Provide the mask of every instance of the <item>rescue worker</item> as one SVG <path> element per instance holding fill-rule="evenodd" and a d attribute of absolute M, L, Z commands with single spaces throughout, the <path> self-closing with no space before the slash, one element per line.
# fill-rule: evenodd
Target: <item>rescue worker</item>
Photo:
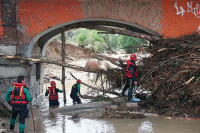
<path fill-rule="evenodd" d="M 123 96 L 125 96 L 125 92 L 128 88 L 128 101 L 132 102 L 131 101 L 133 89 L 134 86 L 137 85 L 137 78 L 136 80 L 137 76 L 137 67 L 135 63 L 137 59 L 137 56 L 134 54 L 133 53 L 130 57 L 130 60 L 127 60 L 127 66 L 125 76 L 126 74 L 126 85 L 125 85 L 121 94 Z"/>
<path fill-rule="evenodd" d="M 58 106 L 59 104 L 58 98 L 59 100 L 58 96 L 58 92 L 62 93 L 64 90 L 59 90 L 61 89 L 56 88 L 56 83 L 53 81 L 50 82 L 51 87 L 48 87 L 48 90 L 46 90 L 45 95 L 46 96 L 50 95 L 49 96 L 49 106 Z"/>
<path fill-rule="evenodd" d="M 8 103 L 12 105 L 12 116 L 10 120 L 10 129 L 13 133 L 14 129 L 17 115 L 19 114 L 19 133 L 24 133 L 25 125 L 25 118 L 27 115 L 28 114 L 27 105 L 28 102 L 31 102 L 32 98 L 30 94 L 30 93 L 26 87 L 25 81 L 26 83 L 26 78 L 23 76 L 18 76 L 17 78 L 17 82 L 19 83 L 13 83 L 13 85 L 6 93 L 5 98 Z M 11 100 L 10 98 L 11 95 Z"/>
<path fill-rule="evenodd" d="M 82 80 L 78 79 L 76 84 L 73 85 L 71 91 L 70 96 L 73 100 L 73 104 L 75 104 L 77 102 L 79 104 L 81 104 L 81 101 L 78 95 L 78 94 L 81 95 L 80 92 L 80 85 L 81 81 Z"/>

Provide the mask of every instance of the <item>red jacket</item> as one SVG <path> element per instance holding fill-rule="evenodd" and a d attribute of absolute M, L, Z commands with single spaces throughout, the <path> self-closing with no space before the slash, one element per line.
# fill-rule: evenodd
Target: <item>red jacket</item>
<path fill-rule="evenodd" d="M 11 98 L 12 100 L 11 99 L 11 104 L 16 105 L 23 104 L 21 105 L 27 104 L 27 101 L 26 96 L 23 91 L 24 86 L 26 86 L 26 84 L 17 83 L 13 83 L 13 86 Z"/>
<path fill-rule="evenodd" d="M 137 80 L 135 78 L 137 77 L 137 67 L 135 63 L 131 63 L 130 59 L 129 61 L 128 59 L 127 62 L 126 75 L 125 73 L 126 77 L 131 78 L 135 79 L 134 80 L 135 81 Z"/>

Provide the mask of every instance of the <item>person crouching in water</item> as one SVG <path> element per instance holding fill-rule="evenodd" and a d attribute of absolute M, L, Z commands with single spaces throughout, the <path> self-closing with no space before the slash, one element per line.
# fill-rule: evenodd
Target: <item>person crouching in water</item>
<path fill-rule="evenodd" d="M 24 133 L 25 125 L 25 118 L 27 115 L 28 114 L 27 105 L 28 102 L 31 102 L 32 98 L 30 94 L 30 93 L 26 87 L 26 83 L 25 85 L 26 80 L 25 76 L 18 76 L 17 78 L 17 82 L 19 83 L 13 83 L 13 87 L 10 88 L 6 93 L 5 97 L 6 101 L 12 105 L 12 116 L 10 120 L 10 129 L 13 133 L 14 131 L 14 129 L 17 115 L 19 114 L 19 133 Z M 10 98 L 11 95 L 11 100 Z"/>
<path fill-rule="evenodd" d="M 81 81 L 82 80 L 78 79 L 76 85 L 75 83 L 72 87 L 70 96 L 73 100 L 73 104 L 75 104 L 77 102 L 79 104 L 81 104 L 81 101 L 79 97 L 78 98 L 78 94 L 81 95 L 80 92 L 80 85 Z"/>
<path fill-rule="evenodd" d="M 128 101 L 131 102 L 132 102 L 131 98 L 132 98 L 133 91 L 133 87 L 136 86 L 137 86 L 137 78 L 136 80 L 137 76 L 137 67 L 135 63 L 137 59 L 137 56 L 134 54 L 133 53 L 130 57 L 130 60 L 127 60 L 127 65 L 126 72 L 125 76 L 126 74 L 126 85 L 125 85 L 121 94 L 123 96 L 125 96 L 125 92 L 128 88 Z M 135 93 L 135 90 L 134 91 Z"/>
<path fill-rule="evenodd" d="M 59 106 L 59 103 L 58 98 L 59 100 L 58 96 L 58 92 L 62 93 L 64 90 L 59 90 L 61 89 L 56 88 L 56 83 L 53 81 L 50 82 L 51 87 L 48 87 L 48 90 L 46 90 L 45 95 L 46 96 L 50 95 L 49 96 L 49 106 Z"/>

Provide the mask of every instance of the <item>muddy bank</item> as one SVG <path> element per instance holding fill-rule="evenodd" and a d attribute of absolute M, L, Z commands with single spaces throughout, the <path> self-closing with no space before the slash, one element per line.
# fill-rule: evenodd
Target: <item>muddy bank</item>
<path fill-rule="evenodd" d="M 123 98 L 114 98 L 116 99 L 112 99 L 112 101 L 102 101 L 92 102 L 81 104 L 77 104 L 54 109 L 50 110 L 51 114 L 61 113 L 63 115 L 68 115 L 73 117 L 74 118 L 104 118 L 102 119 L 109 118 L 130 119 L 138 119 L 148 117 L 152 117 L 159 116 L 156 114 L 148 113 L 141 109 L 136 102 L 132 103 L 127 103 L 125 99 Z"/>

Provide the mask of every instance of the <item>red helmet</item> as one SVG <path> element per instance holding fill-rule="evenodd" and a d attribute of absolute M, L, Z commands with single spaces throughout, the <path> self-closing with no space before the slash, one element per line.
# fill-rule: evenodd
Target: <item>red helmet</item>
<path fill-rule="evenodd" d="M 133 53 L 130 57 L 131 60 L 133 60 L 137 59 L 137 56 L 134 54 Z"/>
<path fill-rule="evenodd" d="M 50 85 L 53 86 L 51 85 L 55 85 L 57 84 L 53 81 L 51 81 Z"/>
<path fill-rule="evenodd" d="M 77 83 L 81 83 L 81 80 L 79 79 L 77 79 Z"/>

